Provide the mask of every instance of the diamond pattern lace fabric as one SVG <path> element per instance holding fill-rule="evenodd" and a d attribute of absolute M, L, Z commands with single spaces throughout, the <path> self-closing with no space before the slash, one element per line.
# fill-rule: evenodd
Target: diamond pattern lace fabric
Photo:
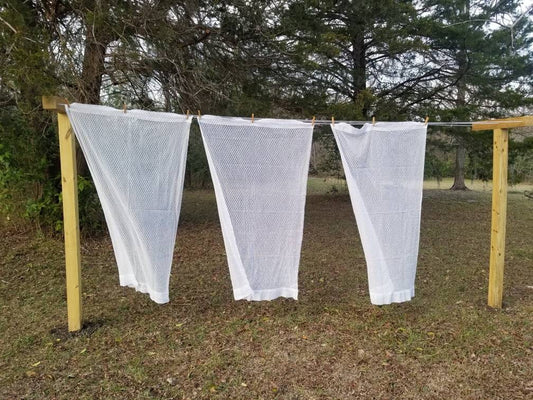
<path fill-rule="evenodd" d="M 331 126 L 339 148 L 354 211 L 366 259 L 371 302 L 377 305 L 408 301 L 414 296 L 414 285 L 419 245 L 420 225 L 426 135 L 427 127 L 423 123 L 405 122 L 385 123 L 367 124 L 359 129 L 343 123 L 337 123 Z"/>
<path fill-rule="evenodd" d="M 150 295 L 151 299 L 159 304 L 169 302 L 168 287 L 182 196 L 185 165 L 191 118 L 176 114 L 133 110 L 123 111 L 108 107 L 73 103 L 67 110 L 68 117 L 84 154 L 101 202 L 110 234 L 118 267 L 120 284 Z"/>
<path fill-rule="evenodd" d="M 298 299 L 298 270 L 302 239 L 306 190 L 313 126 L 309 123 L 287 120 L 260 119 L 253 122 L 237 118 L 202 116 L 199 121 L 215 191 L 235 299 L 260 300 L 270 300 L 281 297 Z"/>

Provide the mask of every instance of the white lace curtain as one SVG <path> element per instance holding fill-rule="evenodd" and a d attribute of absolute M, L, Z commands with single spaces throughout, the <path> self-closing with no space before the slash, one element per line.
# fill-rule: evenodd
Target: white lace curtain
<path fill-rule="evenodd" d="M 306 187 L 313 129 L 313 124 L 290 120 L 259 119 L 253 122 L 239 118 L 202 116 L 199 121 L 215 191 L 235 299 L 270 300 L 281 296 L 298 299 L 298 271 L 302 241 Z M 180 209 L 191 118 L 175 114 L 135 110 L 123 111 L 101 106 L 72 104 L 67 112 L 88 164 L 104 211 L 118 265 L 120 284 L 133 287 L 160 303 L 168 302 L 168 286 Z M 373 304 L 385 304 L 410 300 L 413 296 L 419 241 L 426 126 L 419 123 L 382 123 L 357 128 L 338 122 L 331 126 L 340 152 L 367 264 L 370 297 Z"/>
<path fill-rule="evenodd" d="M 120 284 L 148 294 L 157 303 L 169 302 L 168 287 L 179 215 L 191 118 L 176 114 L 130 110 L 126 112 L 103 106 L 72 104 L 66 111 L 84 154 L 100 199 L 113 245 L 119 272 Z"/>
<path fill-rule="evenodd" d="M 201 116 L 199 122 L 214 185 L 235 299 L 270 300 L 281 296 L 298 299 L 298 269 L 302 239 L 306 188 L 313 128 L 311 124 L 288 120 L 261 119 L 254 122 L 237 118 Z"/>
<path fill-rule="evenodd" d="M 420 221 L 426 134 L 427 128 L 425 124 L 410 122 L 366 124 L 359 130 L 345 123 L 335 123 L 332 127 L 340 152 L 352 203 L 366 259 L 371 302 L 378 305 L 411 300 L 414 295 L 414 285 L 419 244 Z"/>

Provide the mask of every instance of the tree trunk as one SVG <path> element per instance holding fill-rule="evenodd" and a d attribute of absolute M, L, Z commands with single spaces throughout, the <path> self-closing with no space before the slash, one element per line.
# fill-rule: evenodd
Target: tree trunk
<path fill-rule="evenodd" d="M 88 35 L 86 40 L 82 72 L 79 90 L 79 100 L 89 104 L 100 104 L 100 91 L 102 83 L 102 77 L 105 71 L 104 60 L 107 47 L 107 43 L 102 43 L 92 35 Z"/>
<path fill-rule="evenodd" d="M 469 116 L 466 110 L 466 75 L 468 67 L 468 62 L 466 45 L 464 42 L 458 54 L 457 63 L 458 61 L 458 74 L 456 107 L 459 112 L 459 116 L 464 119 L 469 118 Z M 466 151 L 463 141 L 460 136 L 457 139 L 456 158 L 455 167 L 454 182 L 450 190 L 468 190 L 465 183 L 464 170 Z M 468 0 L 464 3 L 463 13 L 465 21 L 469 20 L 470 16 L 470 1 Z"/>
<path fill-rule="evenodd" d="M 100 31 L 92 26 L 86 26 L 87 35 L 86 37 L 82 71 L 78 91 L 78 101 L 88 104 L 100 104 L 100 92 L 102 84 L 102 79 L 105 72 L 105 56 L 108 45 L 110 41 L 109 35 L 105 32 Z M 78 145 L 76 150 L 77 170 L 78 174 L 84 176 L 88 175 L 88 167 L 82 152 Z"/>
<path fill-rule="evenodd" d="M 352 99 L 355 103 L 365 99 L 360 99 L 360 95 L 366 88 L 366 48 L 364 38 L 364 32 L 359 30 L 352 38 L 352 53 L 353 63 L 352 78 L 353 90 Z M 361 104 L 361 109 L 363 116 L 366 116 L 368 110 L 368 106 L 364 100 Z"/>
<path fill-rule="evenodd" d="M 450 190 L 468 190 L 465 184 L 464 171 L 465 162 L 466 156 L 466 149 L 460 140 L 456 149 L 455 172 L 454 179 L 454 183 Z"/>

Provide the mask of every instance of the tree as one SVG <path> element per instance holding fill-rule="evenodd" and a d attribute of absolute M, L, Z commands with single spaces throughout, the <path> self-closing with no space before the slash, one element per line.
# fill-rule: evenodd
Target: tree
<path fill-rule="evenodd" d="M 156 2 L 141 2 L 101 0 L 54 0 L 43 2 L 35 0 L 24 1 L 6 0 L 0 7 L 0 100 L 2 104 L 2 147 L 0 157 L 10 169 L 20 171 L 19 188 L 39 186 L 31 202 L 46 205 L 33 207 L 45 212 L 58 203 L 60 190 L 57 142 L 52 115 L 41 111 L 40 103 L 42 94 L 58 94 L 75 101 L 97 104 L 103 101 L 116 106 L 126 102 L 131 106 L 157 110 L 180 111 L 201 109 L 205 112 L 237 112 L 250 103 L 243 98 L 252 93 L 266 111 L 269 107 L 263 96 L 264 90 L 255 90 L 259 82 L 265 82 L 270 65 L 267 57 L 258 60 L 258 51 L 265 55 L 269 38 L 265 13 L 269 12 L 268 2 L 210 2 L 161 0 Z M 78 173 L 88 176 L 81 152 L 78 150 Z M 190 166 L 205 174 L 204 163 L 191 163 Z M 86 197 L 81 194 L 80 211 Z M 203 154 L 190 154 L 202 160 Z"/>
<path fill-rule="evenodd" d="M 398 107 L 390 107 L 395 100 L 403 96 L 420 82 L 431 79 L 438 72 L 438 67 L 430 69 L 416 62 L 416 55 L 424 46 L 417 33 L 418 18 L 417 11 L 412 1 L 398 1 L 390 0 L 375 2 L 356 0 L 332 1 L 298 0 L 290 3 L 283 20 L 286 38 L 285 43 L 286 51 L 292 55 L 292 60 L 296 66 L 293 81 L 300 82 L 301 87 L 310 87 L 328 94 L 330 103 L 345 103 L 347 106 L 336 109 L 345 117 L 368 118 L 370 112 L 378 112 L 382 118 L 396 117 L 392 115 Z"/>
<path fill-rule="evenodd" d="M 55 132 L 51 125 L 51 116 L 40 111 L 41 94 L 55 90 L 57 83 L 53 57 L 43 44 L 49 42 L 50 34 L 39 21 L 38 11 L 31 2 L 4 2 L 0 7 L 0 135 L 0 187 L 4 187 L 4 192 L 9 198 L 1 196 L 2 207 L 17 211 L 19 215 L 25 214 L 38 220 L 41 214 L 57 215 L 51 204 L 57 203 L 57 190 L 59 170 L 57 140 Z"/>
<path fill-rule="evenodd" d="M 429 109 L 433 108 L 434 118 L 445 120 L 457 120 L 464 121 L 501 116 L 522 105 L 532 103 L 531 93 L 533 70 L 533 58 L 529 50 L 532 42 L 533 24 L 519 7 L 520 1 L 430 0 L 425 2 L 422 12 L 426 13 L 421 31 L 426 36 L 431 50 L 422 55 L 424 63 L 439 67 L 439 73 L 435 80 L 429 83 L 422 88 L 426 93 L 427 100 L 426 104 Z M 468 129 L 460 128 L 451 132 L 456 142 L 455 178 L 452 190 L 465 190 L 464 171 L 469 133 Z"/>

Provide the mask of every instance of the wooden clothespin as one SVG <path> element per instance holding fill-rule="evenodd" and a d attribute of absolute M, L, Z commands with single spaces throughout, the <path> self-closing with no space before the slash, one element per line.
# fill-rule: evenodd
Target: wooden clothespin
<path fill-rule="evenodd" d="M 186 119 L 188 120 L 190 112 L 191 111 L 187 109 L 186 114 Z"/>
<path fill-rule="evenodd" d="M 372 125 L 375 126 L 376 120 L 375 116 L 373 116 L 372 119 Z"/>
<path fill-rule="evenodd" d="M 70 104 L 67 98 L 64 99 L 66 105 L 68 106 L 66 107 L 70 107 Z"/>
<path fill-rule="evenodd" d="M 125 102 L 123 102 L 123 113 L 126 113 L 127 111 L 127 107 Z"/>
<path fill-rule="evenodd" d="M 425 125 L 428 125 L 429 120 L 429 116 L 426 116 L 425 121 Z"/>
<path fill-rule="evenodd" d="M 254 123 L 254 113 L 252 113 L 251 116 L 251 123 Z"/>
<path fill-rule="evenodd" d="M 316 117 L 314 115 L 312 118 L 312 126 L 316 125 L 315 124 Z"/>
<path fill-rule="evenodd" d="M 334 116 L 332 116 L 331 121 L 332 125 L 334 126 L 335 123 Z"/>
<path fill-rule="evenodd" d="M 200 110 L 197 110 L 198 114 L 198 119 L 202 118 L 201 117 L 201 113 Z"/>

